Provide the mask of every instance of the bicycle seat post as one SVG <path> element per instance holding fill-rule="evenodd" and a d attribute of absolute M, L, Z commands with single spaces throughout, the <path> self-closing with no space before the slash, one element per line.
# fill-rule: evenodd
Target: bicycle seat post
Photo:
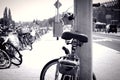
<path fill-rule="evenodd" d="M 77 41 L 78 40 L 74 39 L 72 41 L 71 54 L 72 55 L 74 55 L 77 47 Z"/>

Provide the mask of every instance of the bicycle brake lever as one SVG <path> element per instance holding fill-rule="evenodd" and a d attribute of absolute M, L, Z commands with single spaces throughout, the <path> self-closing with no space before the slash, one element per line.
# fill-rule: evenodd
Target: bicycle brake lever
<path fill-rule="evenodd" d="M 63 46 L 62 48 L 65 52 L 66 54 L 70 54 L 69 50 L 65 47 Z"/>

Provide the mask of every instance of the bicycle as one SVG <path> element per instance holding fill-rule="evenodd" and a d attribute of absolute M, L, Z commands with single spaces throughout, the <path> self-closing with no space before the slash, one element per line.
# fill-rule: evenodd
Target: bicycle
<path fill-rule="evenodd" d="M 3 50 L 0 49 L 0 69 L 2 69 L 9 68 L 11 65 L 11 59 L 7 53 Z"/>
<path fill-rule="evenodd" d="M 0 57 L 1 59 L 4 58 L 6 59 L 7 57 L 8 63 L 9 61 L 9 66 L 8 66 L 4 68 L 9 68 L 11 65 L 11 63 L 17 66 L 22 64 L 22 56 L 19 51 L 9 40 L 8 35 L 1 35 L 0 38 L 0 50 L 2 50 L 2 53 L 0 53 L 6 55 L 6 57 L 3 56 Z M 0 67 L 1 67 L 1 66 L 0 65 Z"/>
<path fill-rule="evenodd" d="M 33 41 L 32 40 L 32 35 L 31 37 L 30 33 L 19 33 L 18 31 L 18 38 L 20 42 L 20 44 L 21 50 L 22 50 L 29 46 L 30 47 L 29 50 L 32 50 L 33 46 L 32 48 Z"/>
<path fill-rule="evenodd" d="M 25 33 L 23 37 L 24 44 L 27 46 L 25 47 L 29 46 L 31 48 L 28 50 L 32 50 L 33 47 L 32 46 L 33 43 L 32 36 L 30 33 Z"/>
<path fill-rule="evenodd" d="M 62 39 L 64 39 L 65 40 L 67 45 L 71 44 L 72 45 L 71 50 L 71 54 L 69 51 L 66 47 L 62 46 L 64 47 L 62 48 L 65 52 L 66 55 L 56 59 L 54 59 L 48 62 L 43 68 L 40 75 L 40 80 L 79 80 L 79 75 L 78 77 L 79 73 L 78 73 L 80 69 L 79 65 L 80 67 L 80 59 L 75 53 L 75 52 L 77 48 L 77 47 L 81 47 L 83 44 L 88 42 L 88 39 L 86 35 L 79 34 L 70 32 L 64 32 L 62 35 Z M 93 80 L 96 80 L 96 77 L 94 73 L 93 74 Z M 54 76 L 52 76 L 50 75 L 54 74 Z"/>

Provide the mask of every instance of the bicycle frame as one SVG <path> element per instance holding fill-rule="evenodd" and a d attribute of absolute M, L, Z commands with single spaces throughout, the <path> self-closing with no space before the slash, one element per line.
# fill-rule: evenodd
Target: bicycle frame
<path fill-rule="evenodd" d="M 78 56 L 74 54 L 76 53 L 75 52 L 76 50 L 78 45 L 82 45 L 80 44 L 79 43 L 76 39 L 73 39 L 71 43 L 67 42 L 65 43 L 68 44 L 72 44 L 71 51 L 71 53 L 69 53 L 68 49 L 64 47 L 64 50 L 66 54 L 67 55 L 60 58 L 58 63 L 57 66 L 55 78 L 55 80 L 57 80 L 59 73 L 58 72 L 62 73 L 63 77 L 63 78 L 67 76 L 74 78 L 74 80 L 77 80 L 78 76 L 78 73 L 80 69 L 79 67 L 80 63 L 80 60 Z"/>

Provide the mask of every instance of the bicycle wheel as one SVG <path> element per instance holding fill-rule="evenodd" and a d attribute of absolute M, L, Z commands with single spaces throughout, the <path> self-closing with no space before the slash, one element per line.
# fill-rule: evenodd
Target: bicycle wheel
<path fill-rule="evenodd" d="M 8 54 L 4 51 L 0 49 L 0 69 L 2 69 L 9 68 L 11 65 L 11 59 Z"/>
<path fill-rule="evenodd" d="M 40 76 L 40 80 L 57 80 L 54 78 L 58 75 L 54 75 L 56 74 L 57 66 L 57 64 L 59 59 L 56 59 L 52 60 L 45 65 L 42 70 Z"/>
<path fill-rule="evenodd" d="M 72 76 L 67 76 L 63 74 L 59 73 L 57 66 L 59 58 L 57 59 L 52 60 L 45 65 L 42 70 L 40 76 L 40 80 L 74 80 L 76 79 Z"/>
<path fill-rule="evenodd" d="M 15 66 L 21 65 L 22 61 L 22 56 L 19 51 L 15 46 L 10 43 L 5 43 L 4 45 L 7 52 L 11 58 L 11 60 L 12 64 L 17 65 Z"/>

